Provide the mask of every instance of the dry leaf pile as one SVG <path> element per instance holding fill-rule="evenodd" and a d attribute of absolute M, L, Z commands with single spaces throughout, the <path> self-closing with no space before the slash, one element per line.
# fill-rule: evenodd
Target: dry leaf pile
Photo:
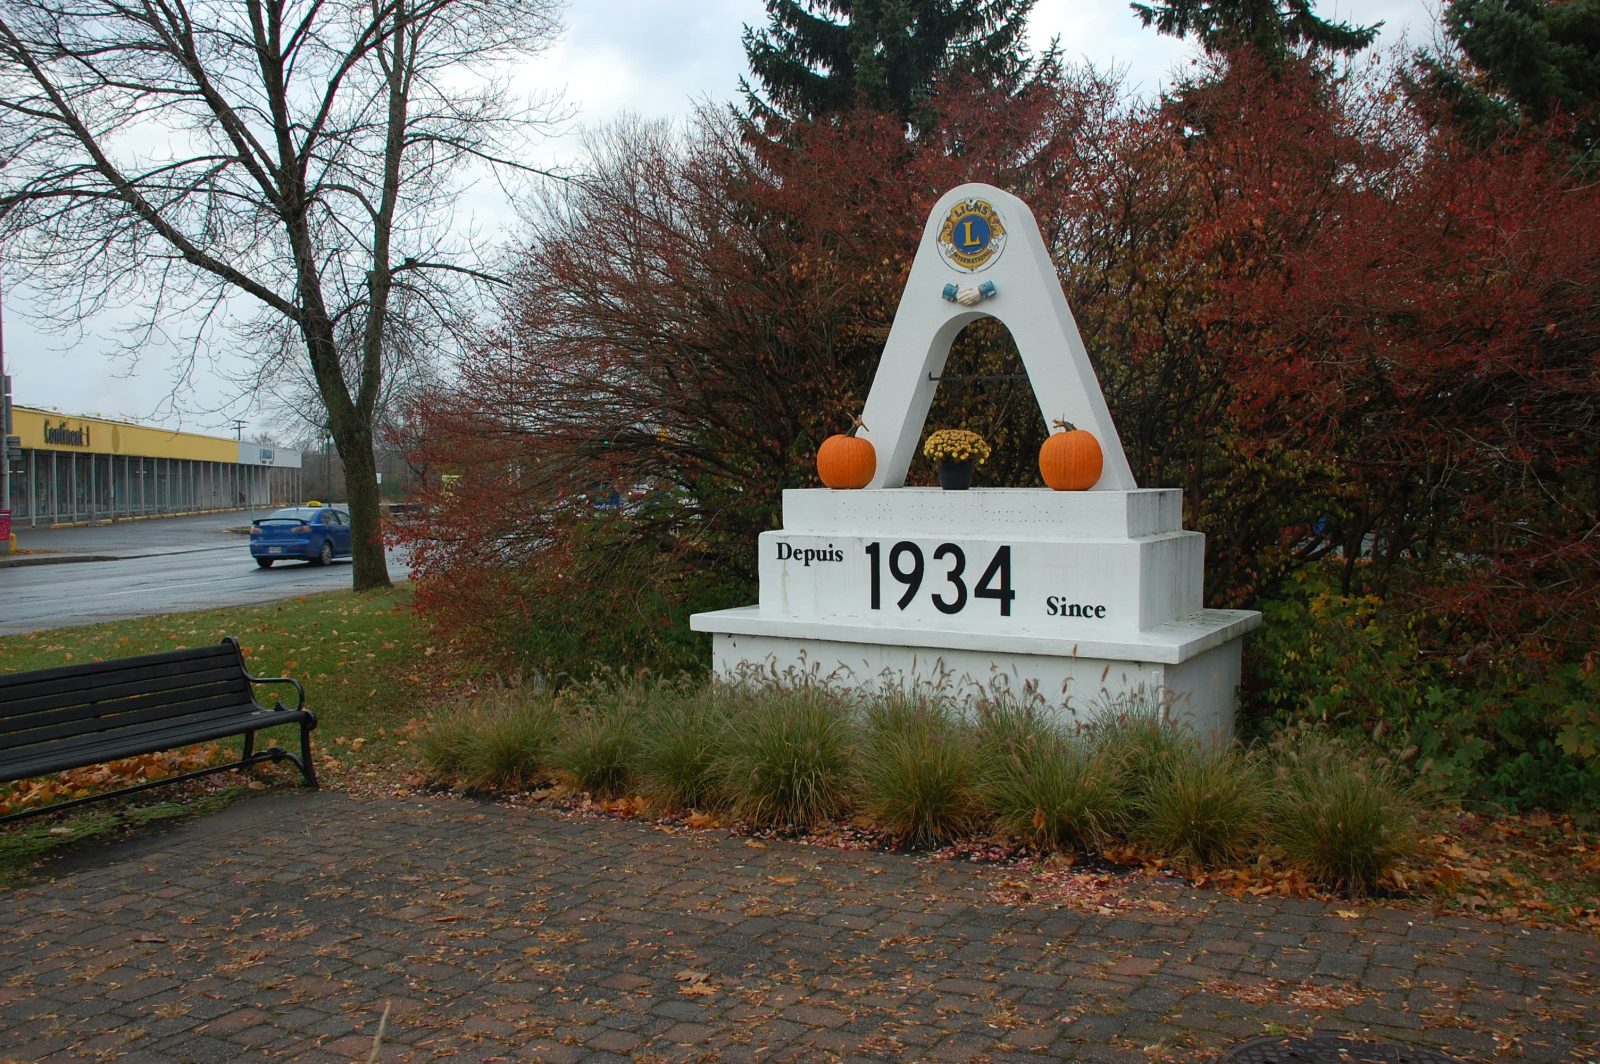
<path fill-rule="evenodd" d="M 27 779 L 0 786 L 0 816 L 32 807 L 47 805 L 170 777 L 232 760 L 236 757 L 220 744 L 209 743 L 168 752 L 141 755 L 102 764 L 87 766 L 48 776 Z"/>

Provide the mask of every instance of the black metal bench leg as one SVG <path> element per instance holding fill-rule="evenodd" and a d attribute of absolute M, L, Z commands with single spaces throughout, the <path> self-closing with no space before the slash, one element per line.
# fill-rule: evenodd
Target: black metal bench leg
<path fill-rule="evenodd" d="M 319 785 L 315 773 L 312 758 L 310 742 L 310 728 L 303 722 L 301 728 L 301 768 L 306 786 L 316 789 Z"/>
<path fill-rule="evenodd" d="M 247 762 L 252 756 L 254 749 L 254 731 L 249 731 L 244 734 L 243 756 L 241 760 Z"/>

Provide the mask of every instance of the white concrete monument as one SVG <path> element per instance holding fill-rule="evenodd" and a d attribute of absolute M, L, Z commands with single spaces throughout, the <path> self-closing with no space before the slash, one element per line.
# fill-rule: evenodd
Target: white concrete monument
<path fill-rule="evenodd" d="M 1177 489 L 1138 489 L 1036 221 L 1023 201 L 991 186 L 968 183 L 943 195 L 929 218 L 862 416 L 877 455 L 877 472 L 866 490 L 788 490 L 783 494 L 783 528 L 759 536 L 759 605 L 694 615 L 692 629 L 713 633 L 713 668 L 722 677 L 800 671 L 851 688 L 933 683 L 968 701 L 999 689 L 1031 693 L 1070 717 L 1102 698 L 1142 690 L 1168 699 L 1173 716 L 1201 734 L 1232 736 L 1243 635 L 1260 624 L 1260 613 L 1202 608 L 1203 535 L 1181 528 L 1181 494 Z M 966 325 L 988 315 L 1011 330 L 1046 424 L 1062 417 L 1096 436 L 1104 453 L 1104 470 L 1093 489 L 1003 488 L 950 491 L 903 486 L 952 342 Z"/>

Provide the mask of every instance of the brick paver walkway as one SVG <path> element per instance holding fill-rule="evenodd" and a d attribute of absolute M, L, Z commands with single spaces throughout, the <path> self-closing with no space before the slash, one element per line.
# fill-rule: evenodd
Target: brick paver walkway
<path fill-rule="evenodd" d="M 47 881 L 0 896 L 0 1059 L 157 1061 L 364 1060 L 385 1004 L 392 1008 L 381 1060 L 1024 1060 L 1205 1060 L 1213 1050 L 1268 1032 L 1341 1031 L 1431 1046 L 1468 1060 L 1583 1061 L 1600 1045 L 1596 938 L 1388 910 L 1280 900 L 1242 900 L 1140 880 L 1128 902 L 1096 909 L 1004 905 L 990 897 L 1004 870 L 914 857 L 759 843 L 717 832 L 675 834 L 643 823 L 581 820 L 449 799 L 375 800 L 290 791 L 249 798 L 214 816 L 91 851 Z"/>

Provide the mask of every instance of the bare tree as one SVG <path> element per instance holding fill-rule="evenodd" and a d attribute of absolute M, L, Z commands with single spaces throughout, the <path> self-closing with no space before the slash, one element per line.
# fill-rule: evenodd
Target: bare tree
<path fill-rule="evenodd" d="M 375 463 L 380 483 L 387 474 L 391 490 L 421 480 L 424 470 L 413 464 L 409 452 L 416 449 L 421 425 L 416 420 L 418 412 L 427 410 L 448 387 L 442 372 L 441 352 L 460 351 L 465 345 L 464 333 L 473 323 L 464 317 L 454 334 L 444 331 L 433 309 L 420 306 L 407 290 L 399 290 L 393 300 L 383 348 L 382 384 L 373 415 Z M 259 362 L 247 379 L 237 381 L 243 389 L 260 400 L 262 412 L 274 427 L 303 452 L 320 452 L 326 471 L 329 417 L 309 363 L 304 358 L 284 357 Z M 342 462 L 325 474 L 317 493 L 329 500 L 343 497 L 345 478 Z M 355 376 L 361 355 L 357 337 L 341 337 L 341 354 L 347 376 Z M 283 342 L 293 344 L 296 338 L 286 335 Z"/>
<path fill-rule="evenodd" d="M 377 442 L 411 406 L 422 404 L 445 388 L 441 366 L 441 352 L 458 352 L 466 345 L 463 336 L 472 323 L 470 315 L 455 323 L 440 322 L 438 308 L 425 305 L 410 289 L 397 288 L 392 299 L 381 348 L 381 384 L 372 416 Z M 300 339 L 281 329 L 275 343 L 282 356 L 261 360 L 244 376 L 233 379 L 243 393 L 255 396 L 272 424 L 293 439 L 316 445 L 326 437 L 330 418 L 311 365 L 305 359 L 294 357 Z M 343 371 L 348 380 L 360 374 L 361 336 L 341 331 L 338 338 Z"/>
<path fill-rule="evenodd" d="M 476 262 L 450 217 L 465 174 L 484 165 L 494 172 L 528 172 L 513 157 L 524 135 L 550 117 L 547 104 L 514 102 L 502 77 L 507 61 L 531 54 L 553 39 L 556 0 L 0 0 L 0 232 L 9 264 L 70 308 L 134 297 L 156 321 L 176 313 L 226 318 L 241 295 L 260 311 L 242 339 L 267 359 L 298 348 L 305 358 L 347 473 L 355 546 L 353 584 L 358 591 L 390 583 L 380 540 L 373 442 L 396 306 L 448 322 L 476 283 L 492 279 Z"/>

